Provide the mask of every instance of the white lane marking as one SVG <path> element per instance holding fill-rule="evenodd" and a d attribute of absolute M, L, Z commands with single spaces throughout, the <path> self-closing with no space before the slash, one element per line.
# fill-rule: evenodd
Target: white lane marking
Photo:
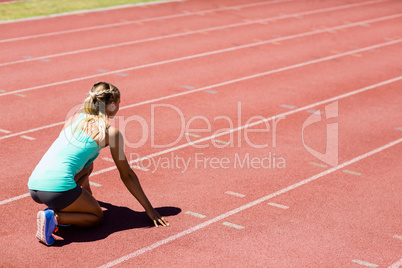
<path fill-rule="evenodd" d="M 327 166 L 328 165 L 322 164 L 321 164 L 313 162 L 309 162 L 309 164 L 310 164 L 320 167 L 326 168 Z"/>
<path fill-rule="evenodd" d="M 245 228 L 245 227 L 235 224 L 228 222 L 223 222 L 222 224 L 226 226 L 232 227 L 233 228 L 238 229 L 240 230 Z"/>
<path fill-rule="evenodd" d="M 148 246 L 140 249 L 108 263 L 99 267 L 103 267 L 101 268 L 111 267 L 118 264 L 145 253 L 170 242 L 178 239 L 210 225 L 223 219 L 259 204 L 279 195 L 286 193 L 297 188 L 331 173 L 370 156 L 398 144 L 402 142 L 402 138 L 401 138 L 362 155 L 352 159 L 318 174 L 294 184 L 284 188 L 278 191 L 268 195 L 249 203 L 220 215 L 214 218 L 192 227 L 188 229 L 166 238 L 159 241 Z"/>
<path fill-rule="evenodd" d="M 101 159 L 109 162 L 114 162 L 114 160 L 112 158 L 104 157 Z"/>
<path fill-rule="evenodd" d="M 291 109 L 297 108 L 297 106 L 289 105 L 285 104 L 281 104 L 283 105 L 280 105 L 280 107 Z"/>
<path fill-rule="evenodd" d="M 35 140 L 35 138 L 29 136 L 23 135 L 22 135 L 19 137 L 29 140 Z"/>
<path fill-rule="evenodd" d="M 47 129 L 50 128 L 57 126 L 64 125 L 65 123 L 65 121 L 61 122 L 60 122 L 44 126 L 28 130 L 17 133 L 11 134 L 4 136 L 0 137 L 0 140 L 3 139 L 12 137 L 17 136 L 21 136 L 19 135 L 35 132 L 41 130 Z"/>
<path fill-rule="evenodd" d="M 321 114 L 323 113 L 319 110 L 309 110 L 306 112 L 310 113 L 315 114 Z"/>
<path fill-rule="evenodd" d="M 186 211 L 185 213 L 193 216 L 199 218 L 206 218 L 206 215 L 201 214 L 190 211 Z"/>
<path fill-rule="evenodd" d="M 364 261 L 356 259 L 352 261 L 355 262 L 355 263 L 369 267 L 373 267 L 374 268 L 379 266 L 375 264 L 374 264 Z"/>
<path fill-rule="evenodd" d="M 402 240 L 402 236 L 398 235 L 394 235 L 393 238 L 396 238 Z"/>
<path fill-rule="evenodd" d="M 174 2 L 183 2 L 188 0 L 156 0 L 156 2 L 148 2 L 131 4 L 127 4 L 115 6 L 100 8 L 88 9 L 76 11 L 66 12 L 48 15 L 38 16 L 20 19 L 11 20 L 5 21 L 1 21 L 0 24 L 8 24 L 29 21 L 38 20 L 42 19 L 53 18 L 71 15 L 76 15 L 85 13 L 89 13 L 103 11 L 107 11 L 111 10 L 127 8 L 131 7 L 142 6 L 153 5 Z M 16 1 L 10 1 L 12 2 L 16 2 L 20 0 L 14 0 Z"/>
<path fill-rule="evenodd" d="M 168 99 L 185 95 L 190 94 L 210 88 L 214 88 L 246 80 L 256 78 L 262 76 L 267 75 L 278 72 L 292 69 L 327 60 L 346 55 L 349 53 L 347 52 L 340 54 L 336 54 L 338 55 L 315 60 L 277 69 L 262 73 L 257 74 L 228 81 L 205 87 L 184 92 L 170 95 L 163 97 L 157 98 L 150 100 L 137 103 L 121 107 L 120 106 L 120 110 L 122 110 L 138 106 Z M 12 134 L 7 135 L 0 137 L 0 140 L 16 136 L 49 128 L 56 126 L 62 125 L 66 122 L 64 121 L 28 130 Z M 397 78 L 386 81 L 383 83 L 391 83 L 400 79 L 398 76 Z M 389 42 L 400 42 L 395 40 Z M 370 51 L 371 47 L 365 49 Z M 388 41 L 385 45 L 389 45 Z M 349 54 L 354 52 L 352 50 Z M 377 47 L 380 45 L 374 45 Z M 377 85 L 380 86 L 380 84 Z"/>
<path fill-rule="evenodd" d="M 226 191 L 225 194 L 227 194 L 243 198 L 244 197 L 246 196 L 243 194 L 238 193 L 230 191 Z"/>
<path fill-rule="evenodd" d="M 230 143 L 225 141 L 214 139 L 213 141 L 217 143 L 223 144 L 227 145 L 225 144 L 229 144 Z"/>
<path fill-rule="evenodd" d="M 191 133 L 185 133 L 185 135 L 195 137 L 199 138 L 197 137 L 201 137 L 201 135 L 199 135 Z"/>
<path fill-rule="evenodd" d="M 278 208 L 285 209 L 289 209 L 289 207 L 285 205 L 278 204 L 276 203 L 271 202 L 267 204 Z"/>
<path fill-rule="evenodd" d="M 387 268 L 397 268 L 402 267 L 402 259 L 400 259 L 400 260 L 394 263 L 390 266 Z"/>
<path fill-rule="evenodd" d="M 128 74 L 124 73 L 117 73 L 117 75 L 124 77 L 128 76 Z"/>
<path fill-rule="evenodd" d="M 250 76 L 244 77 L 213 85 L 205 87 L 184 92 L 176 94 L 169 95 L 164 97 L 157 98 L 150 100 L 137 103 L 125 106 L 120 107 L 120 110 L 122 110 L 138 106 L 168 99 L 181 96 L 198 92 L 209 88 L 213 88 L 230 84 L 250 79 L 282 71 L 285 71 L 290 69 L 299 67 L 307 65 L 313 63 L 321 61 L 319 60 L 314 60 L 303 63 L 282 68 Z M 56 123 L 28 130 L 12 134 L 7 135 L 0 137 L 0 140 L 13 137 L 32 132 L 34 132 L 61 125 L 64 125 L 65 121 Z M 388 83 L 388 81 L 393 82 L 394 79 L 390 79 L 392 80 L 384 81 L 384 83 Z M 395 79 L 399 80 L 401 77 Z M 329 59 L 333 59 L 330 56 Z M 342 54 L 337 54 L 338 56 Z M 344 54 L 347 52 L 343 53 Z"/>
<path fill-rule="evenodd" d="M 356 172 L 348 170 L 343 170 L 344 173 L 347 173 L 360 176 L 361 175 L 363 174 Z"/>
<path fill-rule="evenodd" d="M 125 25 L 142 23 L 146 22 L 170 19 L 189 16 L 193 15 L 197 15 L 199 13 L 204 13 L 229 10 L 231 7 L 225 8 L 220 8 L 200 11 L 192 12 L 181 13 L 170 15 L 163 16 L 159 17 L 142 19 L 138 20 L 121 22 L 87 27 L 76 29 L 47 33 L 33 35 L 13 38 L 0 40 L 0 43 L 10 42 L 14 41 L 25 40 L 35 38 L 50 36 L 54 36 L 64 34 L 80 32 L 92 30 L 108 28 Z M 243 7 L 252 7 L 272 4 L 284 2 L 289 2 L 293 0 L 278 0 L 274 1 L 259 2 L 248 4 L 240 5 Z"/>
<path fill-rule="evenodd" d="M 350 92 L 331 98 L 318 102 L 284 113 L 264 119 L 265 120 L 256 121 L 255 123 L 246 125 L 224 132 L 219 133 L 218 135 L 214 135 L 194 141 L 195 142 L 188 143 L 165 150 L 158 153 L 153 154 L 131 161 L 130 160 L 130 164 L 154 157 L 155 156 L 162 155 L 167 153 L 185 148 L 194 144 L 206 141 L 211 139 L 215 137 L 225 135 L 248 127 L 253 126 L 279 118 L 293 114 L 330 102 L 342 99 L 363 92 L 382 86 L 401 80 L 402 76 L 401 76 L 388 80 L 375 84 Z M 113 166 L 92 173 L 91 176 L 93 176 L 107 172 L 117 168 Z M 2 202 L 8 203 L 6 199 Z M 10 198 L 9 200 L 14 198 Z"/>
<path fill-rule="evenodd" d="M 285 16 L 265 18 L 265 19 L 252 20 L 240 23 L 230 24 L 221 26 L 213 27 L 192 31 L 188 31 L 180 33 L 148 38 L 139 40 L 130 41 L 108 45 L 101 46 L 60 53 L 42 56 L 40 57 L 30 57 L 25 59 L 11 62 L 0 63 L 0 66 L 4 66 L 9 65 L 33 61 L 40 60 L 44 58 L 51 58 L 82 53 L 111 48 L 115 48 L 120 46 L 124 46 L 159 40 L 189 35 L 202 32 L 207 32 L 238 27 L 247 25 L 260 23 L 265 22 L 272 20 L 278 20 L 283 19 L 292 18 L 292 15 L 310 15 L 325 12 L 348 8 L 352 7 L 361 6 L 360 4 L 351 4 L 334 7 L 321 9 L 308 11 L 303 12 Z M 364 3 L 365 4 L 372 4 L 378 2 L 377 0 Z M 360 24 L 354 25 L 359 27 Z M 193 87 L 186 89 L 191 89 L 195 87 Z M 182 86 L 185 88 L 187 86 Z"/>
<path fill-rule="evenodd" d="M 97 72 L 104 73 L 108 72 L 108 70 L 102 69 L 96 69 Z"/>
<path fill-rule="evenodd" d="M 7 130 L 1 129 L 0 128 L 0 132 L 7 134 L 11 133 L 12 132 Z"/>
<path fill-rule="evenodd" d="M 150 169 L 136 165 L 131 165 L 131 168 L 144 171 L 149 171 Z"/>
<path fill-rule="evenodd" d="M 152 154 L 133 160 L 129 162 L 130 164 L 139 162 L 157 156 L 162 155 L 167 153 L 185 148 L 193 145 L 199 143 L 213 139 L 217 137 L 229 134 L 243 129 L 261 124 L 279 118 L 285 117 L 289 115 L 293 114 L 330 102 L 334 101 L 354 95 L 358 93 L 366 91 L 374 88 L 378 86 L 387 84 L 391 82 L 397 81 L 402 79 L 402 75 L 397 78 L 392 79 L 384 82 L 373 85 L 351 92 L 340 95 L 332 98 L 309 105 L 293 110 L 261 120 L 232 129 L 213 135 L 200 139 L 161 151 L 157 153 Z M 93 176 L 107 172 L 117 168 L 113 166 L 93 173 L 90 175 Z"/>
<path fill-rule="evenodd" d="M 96 187 L 101 187 L 102 185 L 101 184 L 90 181 L 90 185 L 92 185 Z"/>
<path fill-rule="evenodd" d="M 26 193 L 15 197 L 0 201 L 0 205 L 6 204 L 11 202 L 14 201 L 30 196 L 30 194 L 28 193 Z"/>
<path fill-rule="evenodd" d="M 61 85 L 74 82 L 100 77 L 113 74 L 141 69 L 161 65 L 166 64 L 208 56 L 226 52 L 234 51 L 240 49 L 267 44 L 279 40 L 293 39 L 297 37 L 304 37 L 325 32 L 327 29 L 321 29 L 285 37 L 252 43 L 227 48 L 178 58 L 157 62 L 111 71 L 106 73 L 102 73 L 71 79 L 33 87 L 2 93 L 0 93 L 0 96 L 4 96 L 17 93 L 35 90 L 48 87 Z M 340 57 L 384 46 L 395 44 L 401 42 L 402 39 L 397 39 L 375 45 L 338 54 L 294 65 L 277 69 L 265 73 L 249 76 L 252 78 L 272 73 L 300 67 L 307 65 Z M 398 14 L 376 19 L 378 21 L 388 19 L 393 19 L 402 16 L 402 14 Z M 353 24 L 343 25 L 330 28 L 335 29 L 353 27 L 357 25 L 357 23 Z M 192 93 L 195 90 L 191 90 L 176 95 Z M 212 87 L 202 88 L 203 91 Z M 197 89 L 196 91 L 200 91 L 201 89 Z"/>

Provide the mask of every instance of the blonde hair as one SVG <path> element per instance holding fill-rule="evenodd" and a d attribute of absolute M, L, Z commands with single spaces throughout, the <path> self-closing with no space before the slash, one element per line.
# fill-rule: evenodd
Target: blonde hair
<path fill-rule="evenodd" d="M 87 133 L 90 133 L 89 125 L 93 122 L 97 123 L 99 139 L 99 141 L 103 141 L 106 136 L 106 132 L 109 126 L 109 122 L 108 117 L 106 111 L 106 106 L 113 102 L 117 102 L 120 97 L 120 93 L 117 87 L 111 84 L 104 82 L 95 83 L 89 92 L 89 96 L 85 100 L 83 106 L 84 119 L 77 125 L 77 129 L 81 129 Z"/>

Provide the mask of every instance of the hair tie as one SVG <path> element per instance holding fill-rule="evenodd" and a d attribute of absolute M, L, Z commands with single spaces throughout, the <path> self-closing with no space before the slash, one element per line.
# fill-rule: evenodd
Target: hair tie
<path fill-rule="evenodd" d="M 90 91 L 89 93 L 90 97 L 94 100 L 96 99 L 96 93 Z"/>

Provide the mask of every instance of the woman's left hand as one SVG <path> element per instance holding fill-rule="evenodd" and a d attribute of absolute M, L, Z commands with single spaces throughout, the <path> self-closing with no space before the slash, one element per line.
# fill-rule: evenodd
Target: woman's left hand
<path fill-rule="evenodd" d="M 150 219 L 152 220 L 156 227 L 158 227 L 158 223 L 159 224 L 163 226 L 169 226 L 169 222 L 162 217 L 161 218 L 160 214 L 154 209 L 151 210 L 146 212 Z"/>

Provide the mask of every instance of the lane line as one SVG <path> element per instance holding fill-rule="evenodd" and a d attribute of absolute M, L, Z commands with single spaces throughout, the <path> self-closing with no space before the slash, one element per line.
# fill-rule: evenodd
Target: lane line
<path fill-rule="evenodd" d="M 223 144 L 226 145 L 230 143 L 225 141 L 214 139 L 213 141 L 217 143 Z"/>
<path fill-rule="evenodd" d="M 320 167 L 326 168 L 327 166 L 328 165 L 322 164 L 321 164 L 313 162 L 309 162 L 309 164 L 314 165 Z"/>
<path fill-rule="evenodd" d="M 402 259 L 400 259 L 400 260 L 394 263 L 390 266 L 387 268 L 398 268 L 402 267 Z"/>
<path fill-rule="evenodd" d="M 0 201 L 0 205 L 6 204 L 20 199 L 30 196 L 30 194 L 28 193 L 26 193 L 15 197 Z"/>
<path fill-rule="evenodd" d="M 97 187 L 101 187 L 102 185 L 101 184 L 90 181 L 90 183 L 89 181 L 90 185 Z"/>
<path fill-rule="evenodd" d="M 251 43 L 244 45 L 240 45 L 223 49 L 216 50 L 188 56 L 141 65 L 117 70 L 113 71 L 86 76 L 52 83 L 8 92 L 0 93 L 0 97 L 12 94 L 29 91 L 45 88 L 53 86 L 57 86 L 70 83 L 104 76 L 119 73 L 131 71 L 166 64 L 208 56 L 226 52 L 236 51 L 237 50 L 250 47 L 268 44 L 276 40 L 284 40 L 293 39 L 297 37 L 304 37 L 325 32 L 326 30 L 322 29 L 278 38 L 255 43 Z M 395 44 L 401 42 L 402 39 L 397 39 L 371 46 L 337 54 L 328 57 L 320 58 L 310 61 L 290 66 L 277 69 L 269 72 L 281 71 L 300 67 L 315 63 L 353 54 L 380 47 Z M 380 21 L 402 17 L 402 13 L 390 16 L 373 19 L 373 20 Z M 331 29 L 353 27 L 359 24 L 355 23 L 353 24 L 336 26 Z M 269 74 L 267 73 L 257 74 L 258 76 Z M 191 92 L 194 92 L 194 90 L 184 92 L 184 94 Z M 203 90 L 211 88 L 210 86 L 206 88 L 203 88 Z M 200 89 L 196 90 L 200 92 Z"/>
<path fill-rule="evenodd" d="M 402 240 L 402 236 L 398 235 L 394 235 L 393 238 L 394 238 Z"/>
<path fill-rule="evenodd" d="M 29 136 L 23 135 L 22 135 L 19 137 L 29 140 L 33 141 L 31 140 L 37 140 L 34 138 Z"/>
<path fill-rule="evenodd" d="M 0 132 L 7 134 L 13 133 L 12 132 L 7 130 L 1 129 L 0 128 Z"/>
<path fill-rule="evenodd" d="M 238 193 L 230 191 L 226 191 L 225 194 L 227 194 L 235 196 L 242 198 L 246 196 L 243 194 Z"/>
<path fill-rule="evenodd" d="M 196 87 L 185 85 L 181 86 L 182 88 L 189 89 L 190 90 L 195 88 Z"/>
<path fill-rule="evenodd" d="M 244 77 L 220 83 L 213 85 L 200 88 L 179 93 L 173 94 L 158 98 L 133 104 L 120 107 L 120 111 L 126 109 L 156 102 L 189 94 L 195 93 L 207 89 L 214 88 L 247 80 L 267 75 L 297 68 L 305 66 L 312 64 L 321 62 L 344 56 L 354 52 L 355 50 L 319 59 L 313 60 L 298 64 L 280 68 L 276 69 L 266 72 Z M 24 134 L 42 130 L 61 125 L 65 124 L 65 121 L 62 122 L 54 123 L 52 124 L 12 134 L 7 135 L 0 137 L 0 141 L 1 140 L 17 136 Z M 372 46 L 366 48 L 358 49 L 359 51 L 368 50 L 372 49 L 374 47 L 378 47 L 390 45 L 401 42 L 402 40 L 394 40 L 385 43 L 379 44 Z M 395 79 L 399 80 L 401 77 Z M 394 80 L 392 79 L 387 81 Z"/>
<path fill-rule="evenodd" d="M 197 137 L 201 137 L 201 135 L 194 134 L 190 133 L 185 133 L 185 135 L 195 137 L 199 138 Z"/>
<path fill-rule="evenodd" d="M 95 71 L 99 72 L 104 73 L 108 72 L 108 70 L 102 69 L 96 69 Z"/>
<path fill-rule="evenodd" d="M 15 41 L 24 40 L 42 37 L 53 36 L 71 33 L 75 33 L 80 32 L 94 30 L 108 28 L 119 26 L 142 23 L 146 22 L 162 20 L 171 19 L 189 16 L 196 15 L 199 13 L 208 13 L 212 11 L 222 11 L 229 10 L 233 7 L 224 7 L 226 8 L 221 8 L 192 12 L 180 13 L 176 14 L 157 17 L 153 18 L 149 18 L 131 21 L 122 22 L 114 23 L 103 25 L 99 25 L 81 28 L 77 29 L 67 30 L 55 32 L 25 36 L 0 40 L 0 43 L 3 43 Z M 259 2 L 241 5 L 238 7 L 254 7 L 258 6 L 265 5 L 280 3 L 294 1 L 292 0 L 276 0 L 272 1 Z M 380 2 L 382 0 L 377 0 Z"/>
<path fill-rule="evenodd" d="M 204 215 L 190 211 L 186 211 L 185 213 L 189 215 L 191 215 L 198 218 L 205 218 L 208 216 Z"/>
<path fill-rule="evenodd" d="M 289 206 L 279 204 L 271 202 L 267 204 L 278 208 L 285 209 L 289 209 Z"/>
<path fill-rule="evenodd" d="M 45 58 L 49 59 L 50 58 L 58 57 L 76 54 L 100 50 L 136 44 L 160 40 L 189 35 L 199 33 L 205 31 L 215 31 L 225 29 L 235 28 L 236 27 L 262 23 L 277 19 L 285 19 L 292 18 L 292 15 L 299 14 L 306 15 L 310 15 L 343 9 L 356 7 L 356 4 L 346 5 L 321 9 L 308 11 L 297 13 L 283 17 L 273 17 L 262 19 L 252 20 L 240 23 L 230 24 L 221 26 L 206 28 L 198 30 L 193 31 L 189 30 L 183 33 L 179 33 L 148 38 L 137 40 L 124 42 L 108 45 L 106 45 L 84 49 L 76 50 L 67 52 L 63 52 L 39 57 L 30 57 L 23 60 L 19 60 L 10 62 L 0 63 L 0 66 L 4 66 L 21 63 L 40 60 Z M 376 0 L 374 1 L 370 1 L 358 6 L 374 4 L 382 0 Z M 264 40 L 255 39 L 254 42 L 261 42 Z M 359 24 L 355 26 L 359 26 Z"/>
<path fill-rule="evenodd" d="M 356 172 L 348 170 L 343 170 L 344 173 L 347 173 L 360 176 L 361 175 L 363 174 Z"/>
<path fill-rule="evenodd" d="M 150 169 L 136 165 L 131 165 L 130 167 L 134 169 L 145 171 L 150 171 Z"/>
<path fill-rule="evenodd" d="M 378 267 L 378 265 L 374 264 L 364 261 L 356 259 L 352 261 L 352 262 L 362 265 L 369 267 L 376 268 L 374 267 Z"/>
<path fill-rule="evenodd" d="M 253 123 L 244 125 L 240 127 L 226 131 L 207 137 L 181 145 L 165 150 L 136 159 L 129 162 L 130 165 L 134 163 L 140 162 L 146 159 L 150 159 L 150 158 L 168 153 L 188 147 L 198 143 L 213 139 L 216 137 L 226 135 L 231 133 L 237 131 L 260 124 L 267 122 L 293 114 L 324 104 L 335 101 L 345 98 L 382 86 L 387 85 L 391 83 L 396 82 L 402 79 L 402 76 L 400 76 L 395 78 L 371 85 L 363 88 L 334 97 L 318 102 L 309 105 L 290 111 L 257 121 Z M 111 171 L 116 169 L 116 166 L 113 166 L 91 173 L 90 177 L 94 176 Z M 12 198 L 5 200 L 1 201 L 0 204 L 7 203 L 14 201 Z"/>
<path fill-rule="evenodd" d="M 101 159 L 109 162 L 113 162 L 114 164 L 114 160 L 112 158 L 104 157 Z"/>
<path fill-rule="evenodd" d="M 196 231 L 206 227 L 216 222 L 220 221 L 233 215 L 257 205 L 279 195 L 283 194 L 307 184 L 342 168 L 380 152 L 389 148 L 402 142 L 402 138 L 401 138 L 364 154 L 354 158 L 339 165 L 322 172 L 309 178 L 296 183 L 282 189 L 276 192 L 270 194 L 220 215 L 214 218 L 197 225 L 171 236 L 161 240 L 146 247 L 144 247 L 131 253 L 103 265 L 99 267 L 103 268 L 111 267 L 133 258 L 173 241 L 190 234 Z"/>
<path fill-rule="evenodd" d="M 217 137 L 223 136 L 243 129 L 251 127 L 274 120 L 282 118 L 311 108 L 331 102 L 339 100 L 374 88 L 394 82 L 401 80 L 402 76 L 369 86 L 360 89 L 355 91 L 350 92 L 322 101 L 312 104 L 293 110 L 283 113 L 248 124 L 213 135 L 206 137 L 187 143 L 174 147 L 146 156 L 131 161 L 128 163 L 136 163 L 157 156 L 165 154 L 185 148 L 199 143 L 214 139 Z M 93 176 L 107 172 L 117 168 L 113 166 L 90 174 Z"/>
<path fill-rule="evenodd" d="M 245 227 L 235 224 L 228 222 L 223 222 L 222 224 L 226 226 L 227 226 L 240 230 L 245 228 Z"/>
<path fill-rule="evenodd" d="M 297 106 L 289 105 L 285 104 L 281 104 L 283 105 L 280 105 L 280 107 L 291 109 L 297 108 Z"/>
<path fill-rule="evenodd" d="M 19 135 L 35 132 L 41 130 L 47 129 L 50 128 L 57 126 L 64 125 L 65 123 L 65 121 L 61 122 L 60 122 L 52 124 L 45 126 L 40 127 L 28 130 L 17 133 L 11 134 L 4 136 L 0 137 L 0 141 L 2 139 L 11 138 L 9 137 L 21 136 Z"/>
<path fill-rule="evenodd" d="M 125 77 L 129 75 L 125 73 L 117 73 L 117 75 Z"/>

